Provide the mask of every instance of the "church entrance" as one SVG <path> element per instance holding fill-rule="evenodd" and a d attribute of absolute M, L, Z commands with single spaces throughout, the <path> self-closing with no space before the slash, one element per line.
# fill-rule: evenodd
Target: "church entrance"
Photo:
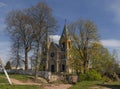
<path fill-rule="evenodd" d="M 66 71 L 65 70 L 65 66 L 66 65 L 62 64 L 62 72 Z"/>
<path fill-rule="evenodd" d="M 55 72 L 55 66 L 53 65 L 51 65 L 51 72 Z"/>

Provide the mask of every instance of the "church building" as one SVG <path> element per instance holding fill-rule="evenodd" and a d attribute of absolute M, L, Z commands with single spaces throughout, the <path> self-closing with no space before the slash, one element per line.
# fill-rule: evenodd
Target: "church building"
<path fill-rule="evenodd" d="M 71 46 L 71 40 L 69 32 L 67 28 L 67 26 L 65 23 L 62 34 L 59 41 L 59 44 L 57 44 L 55 43 L 50 41 L 49 38 L 48 33 L 46 36 L 46 40 L 47 41 L 43 42 L 42 49 L 42 54 L 43 58 L 42 59 L 43 71 L 48 71 L 56 73 L 65 72 L 70 72 L 71 70 L 69 66 L 68 65 L 69 56 L 68 53 Z"/>

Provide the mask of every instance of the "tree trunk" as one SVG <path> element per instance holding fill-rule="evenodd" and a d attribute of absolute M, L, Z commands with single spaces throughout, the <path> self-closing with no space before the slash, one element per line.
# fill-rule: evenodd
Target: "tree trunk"
<path fill-rule="evenodd" d="M 87 72 L 88 67 L 87 69 L 88 65 L 88 64 L 85 60 L 83 66 L 83 71 L 85 75 Z"/>
<path fill-rule="evenodd" d="M 35 80 L 37 80 L 38 74 L 37 75 L 39 64 L 38 62 L 39 58 L 39 47 L 40 47 L 39 43 L 37 43 L 36 56 L 36 60 L 35 73 Z"/>
<path fill-rule="evenodd" d="M 25 48 L 25 70 L 29 69 L 28 68 L 28 55 L 27 48 Z"/>

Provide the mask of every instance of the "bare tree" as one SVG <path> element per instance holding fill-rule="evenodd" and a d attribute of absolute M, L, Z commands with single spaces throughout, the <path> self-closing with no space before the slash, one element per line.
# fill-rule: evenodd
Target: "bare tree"
<path fill-rule="evenodd" d="M 52 14 L 52 11 L 50 7 L 45 3 L 38 3 L 38 4 L 22 11 L 19 10 L 11 11 L 8 15 L 6 19 L 7 26 L 7 30 L 10 34 L 11 37 L 16 38 L 16 37 L 19 38 L 20 44 L 19 46 L 24 50 L 25 59 L 24 64 L 25 62 L 25 69 L 28 69 L 28 53 L 31 49 L 32 48 L 33 48 L 36 56 L 36 78 L 37 76 L 37 71 L 40 63 L 39 63 L 41 60 L 41 45 L 44 40 L 46 40 L 46 37 L 48 37 L 49 32 L 53 32 L 55 27 L 56 27 L 56 21 Z M 17 41 L 15 42 L 14 40 L 15 44 Z"/>
<path fill-rule="evenodd" d="M 54 29 L 56 26 L 56 21 L 52 14 L 52 11 L 50 7 L 45 3 L 38 3 L 37 5 L 33 6 L 30 8 L 29 8 L 26 10 L 28 15 L 32 18 L 34 23 L 33 27 L 34 29 L 33 28 L 34 36 L 34 41 L 33 45 L 34 43 L 34 48 L 36 56 L 36 64 L 35 71 L 36 69 L 35 74 L 36 79 L 37 77 L 37 72 L 39 68 L 38 69 L 41 59 L 41 46 L 43 41 L 47 39 L 44 38 L 49 35 L 47 34 L 50 32 L 52 32 L 56 29 Z"/>
<path fill-rule="evenodd" d="M 74 47 L 75 47 L 78 52 L 78 58 L 81 62 L 83 66 L 83 72 L 86 73 L 88 69 L 88 66 L 90 58 L 90 53 L 89 51 L 91 47 L 91 43 L 93 43 L 99 41 L 98 37 L 99 38 L 96 26 L 90 21 L 88 20 L 89 21 L 83 20 L 79 20 L 74 23 L 70 23 L 72 24 L 68 27 L 71 29 L 71 33 Z"/>
<path fill-rule="evenodd" d="M 7 30 L 9 33 L 11 37 L 15 37 L 18 36 L 21 43 L 21 48 L 23 48 L 24 52 L 25 59 L 24 64 L 25 62 L 25 68 L 27 71 L 28 67 L 28 53 L 31 49 L 32 37 L 33 32 L 32 31 L 32 25 L 31 27 L 32 21 L 29 17 L 30 16 L 27 16 L 24 12 L 19 10 L 14 10 L 16 11 L 11 11 L 8 15 L 6 19 L 7 29 Z"/>
<path fill-rule="evenodd" d="M 11 62 L 13 66 L 16 66 L 16 69 L 21 66 L 22 66 L 22 62 L 23 64 L 22 59 L 21 49 L 20 45 L 21 45 L 19 37 L 15 37 L 12 39 L 11 52 L 11 56 L 12 62 Z"/>

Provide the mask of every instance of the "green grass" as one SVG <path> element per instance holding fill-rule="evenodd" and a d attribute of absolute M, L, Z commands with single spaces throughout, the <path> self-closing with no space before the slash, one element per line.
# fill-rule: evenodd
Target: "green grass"
<path fill-rule="evenodd" d="M 41 86 L 35 85 L 9 85 L 8 81 L 5 75 L 6 74 L 0 74 L 0 89 L 42 89 Z M 33 78 L 33 76 L 22 75 L 14 74 L 10 74 L 9 77 L 12 78 L 18 79 L 18 80 L 26 82 L 24 81 L 26 81 Z M 3 83 L 3 84 L 2 85 L 2 83 Z"/>
<path fill-rule="evenodd" d="M 10 74 L 9 76 L 10 78 L 14 78 L 21 81 L 26 82 L 28 80 L 33 79 L 33 76 L 24 75 L 14 74 Z M 0 83 L 8 83 L 7 79 L 5 75 L 6 74 L 0 74 Z"/>
<path fill-rule="evenodd" d="M 88 89 L 88 87 L 91 87 L 96 85 L 97 84 L 102 84 L 102 82 L 96 81 L 83 81 L 81 82 L 80 82 L 74 85 L 70 88 L 68 89 Z"/>
<path fill-rule="evenodd" d="M 105 84 L 103 82 L 99 81 L 84 81 L 80 82 L 74 85 L 70 88 L 68 89 L 89 89 L 91 87 L 97 86 L 110 88 L 113 89 L 120 89 L 120 82 L 112 82 Z"/>
<path fill-rule="evenodd" d="M 0 83 L 8 83 L 8 81 L 5 76 L 6 75 L 0 74 Z"/>
<path fill-rule="evenodd" d="M 12 74 L 8 76 L 10 76 L 10 78 L 14 78 L 21 81 L 26 82 L 28 80 L 33 79 L 33 76 L 23 75 L 16 74 Z"/>
<path fill-rule="evenodd" d="M 4 85 L 0 85 L 0 89 L 42 89 L 41 86 L 33 85 L 10 85 L 6 84 Z"/>

